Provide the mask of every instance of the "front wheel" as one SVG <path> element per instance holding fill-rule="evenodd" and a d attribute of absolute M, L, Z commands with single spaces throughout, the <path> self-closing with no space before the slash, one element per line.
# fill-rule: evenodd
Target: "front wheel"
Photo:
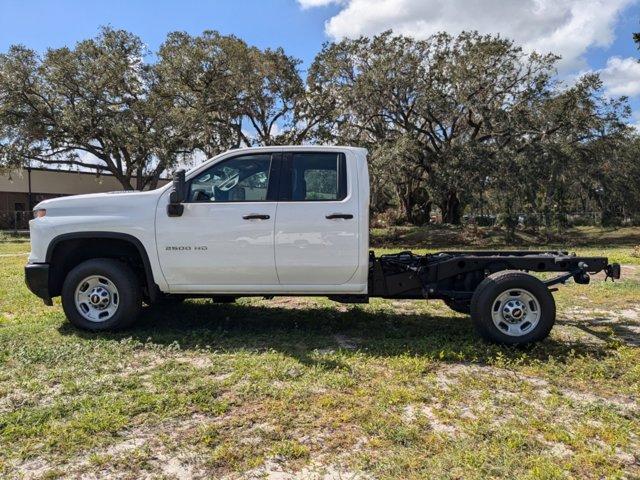
<path fill-rule="evenodd" d="M 129 326 L 137 317 L 141 307 L 141 290 L 138 278 L 128 265 L 119 261 L 110 259 L 91 259 L 80 264 L 70 271 L 64 281 L 62 291 L 62 303 L 65 314 L 71 323 L 78 328 L 93 331 L 119 329 Z"/>
<path fill-rule="evenodd" d="M 555 322 L 556 311 L 554 298 L 546 286 L 537 277 L 517 271 L 502 271 L 490 275 L 482 281 L 474 293 L 471 304 L 471 315 L 477 331 L 485 339 L 496 343 L 518 345 L 536 342 L 542 340 L 548 336 Z"/>

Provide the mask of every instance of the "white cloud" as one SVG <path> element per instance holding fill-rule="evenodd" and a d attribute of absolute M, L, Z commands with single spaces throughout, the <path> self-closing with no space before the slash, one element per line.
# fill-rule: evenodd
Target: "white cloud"
<path fill-rule="evenodd" d="M 344 3 L 343 0 L 298 0 L 298 2 L 303 9 L 311 8 L 316 7 L 323 7 L 331 4 L 335 4 Z"/>
<path fill-rule="evenodd" d="M 598 72 L 603 82 L 607 94 L 611 96 L 619 96 L 623 95 L 630 96 L 635 96 L 640 94 L 640 64 L 636 58 L 631 57 L 623 58 L 615 56 L 608 59 L 606 66 Z"/>
<path fill-rule="evenodd" d="M 297 0 L 304 9 L 336 3 L 344 5 L 340 12 L 326 22 L 325 31 L 329 37 L 336 39 L 376 34 L 391 28 L 397 33 L 423 38 L 439 31 L 445 31 L 455 34 L 463 30 L 477 30 L 482 33 L 499 33 L 503 36 L 513 39 L 529 51 L 534 50 L 544 53 L 552 52 L 563 56 L 559 69 L 565 72 L 586 67 L 583 57 L 589 47 L 608 47 L 614 39 L 613 29 L 619 15 L 624 8 L 639 0 L 318 0 Z"/>

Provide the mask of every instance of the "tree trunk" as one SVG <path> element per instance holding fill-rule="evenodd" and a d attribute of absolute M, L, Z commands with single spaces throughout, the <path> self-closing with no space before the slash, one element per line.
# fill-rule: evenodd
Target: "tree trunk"
<path fill-rule="evenodd" d="M 601 226 L 606 227 L 611 227 L 620 226 L 623 220 L 623 216 L 618 208 L 607 203 L 602 210 L 601 215 Z"/>
<path fill-rule="evenodd" d="M 454 191 L 449 191 L 444 202 L 440 206 L 442 213 L 442 218 L 443 222 L 455 225 L 460 225 L 461 221 L 461 204 L 458 197 L 457 193 Z"/>
<path fill-rule="evenodd" d="M 415 223 L 415 221 L 413 213 L 414 207 L 412 199 L 410 195 L 401 195 L 399 199 L 400 201 L 401 212 L 403 217 L 405 218 L 408 223 L 413 224 Z"/>
<path fill-rule="evenodd" d="M 144 179 L 141 168 L 140 170 L 139 168 L 136 173 L 136 185 L 135 189 L 138 191 L 142 191 L 144 187 Z"/>
<path fill-rule="evenodd" d="M 155 174 L 150 180 L 148 186 L 149 186 L 149 190 L 153 190 L 157 188 L 158 183 L 159 179 L 159 176 L 155 176 Z"/>
<path fill-rule="evenodd" d="M 400 213 L 403 219 L 410 224 L 414 223 L 413 213 L 414 203 L 411 193 L 411 188 L 403 183 L 395 185 L 395 189 L 396 195 L 400 209 Z"/>

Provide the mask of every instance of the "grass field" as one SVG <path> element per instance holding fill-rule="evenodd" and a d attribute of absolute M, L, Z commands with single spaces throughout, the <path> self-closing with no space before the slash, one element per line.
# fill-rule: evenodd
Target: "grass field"
<path fill-rule="evenodd" d="M 46 307 L 25 288 L 22 269 L 30 246 L 23 240 L 6 240 L 0 243 L 0 478 L 332 478 L 640 478 L 640 258 L 632 256 L 632 242 L 605 240 L 577 250 L 581 253 L 604 254 L 625 265 L 622 282 L 613 283 L 597 278 L 588 286 L 570 284 L 557 291 L 558 321 L 549 339 L 530 349 L 516 349 L 487 345 L 477 338 L 467 317 L 451 312 L 440 302 L 374 301 L 364 306 L 346 306 L 314 298 L 242 299 L 231 305 L 212 304 L 207 300 L 195 300 L 170 308 L 146 308 L 136 328 L 120 333 L 87 334 L 67 325 L 58 301 L 53 308 Z"/>

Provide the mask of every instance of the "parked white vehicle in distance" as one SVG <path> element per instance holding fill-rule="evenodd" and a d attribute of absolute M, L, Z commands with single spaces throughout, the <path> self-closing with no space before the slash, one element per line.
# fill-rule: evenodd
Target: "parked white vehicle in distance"
<path fill-rule="evenodd" d="M 173 184 L 151 191 L 83 195 L 46 200 L 34 207 L 34 219 L 30 222 L 31 250 L 25 272 L 28 287 L 51 306 L 53 297 L 61 296 L 66 317 L 77 327 L 90 330 L 123 328 L 135 321 L 143 302 L 149 304 L 207 295 L 219 301 L 232 301 L 238 296 L 324 295 L 341 302 L 364 303 L 371 297 L 425 299 L 443 299 L 453 310 L 470 313 L 481 336 L 500 343 L 526 343 L 546 338 L 555 320 L 555 303 L 548 287 L 572 278 L 581 283 L 589 282 L 589 273 L 605 270 L 611 277 L 619 278 L 620 267 L 600 257 L 578 257 L 562 252 L 443 252 L 431 255 L 417 255 L 407 252 L 377 257 L 369 250 L 369 181 L 366 149 L 351 147 L 317 146 L 281 146 L 232 150 L 215 157 L 186 173 L 178 172 Z M 565 272 L 545 282 L 519 270 Z"/>

